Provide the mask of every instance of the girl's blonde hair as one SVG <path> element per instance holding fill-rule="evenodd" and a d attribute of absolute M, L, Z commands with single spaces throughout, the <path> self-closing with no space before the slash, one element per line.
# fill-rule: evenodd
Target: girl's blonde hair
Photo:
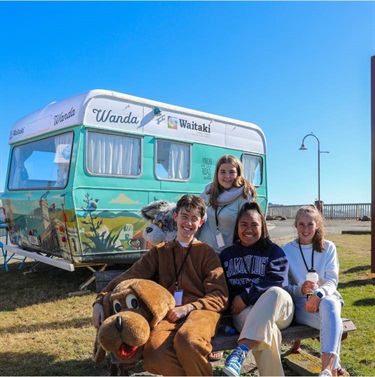
<path fill-rule="evenodd" d="M 313 205 L 309 205 L 307 206 L 303 206 L 298 210 L 296 214 L 294 224 L 297 228 L 298 219 L 301 214 L 307 214 L 313 218 L 316 223 L 317 227 L 315 234 L 313 238 L 313 248 L 315 251 L 322 252 L 324 249 L 324 243 L 325 231 L 323 221 L 323 217 L 320 211 Z"/>
<path fill-rule="evenodd" d="M 250 193 L 255 201 L 255 199 L 257 194 L 254 186 L 245 178 L 243 173 L 244 171 L 243 165 L 240 160 L 236 157 L 232 155 L 223 155 L 217 162 L 214 175 L 214 179 L 208 192 L 209 196 L 209 205 L 214 208 L 218 208 L 218 197 L 220 193 L 224 191 L 224 190 L 220 185 L 218 181 L 218 172 L 222 164 L 228 163 L 232 165 L 236 168 L 237 172 L 237 176 L 233 184 L 234 187 L 239 187 L 243 186 L 243 197 L 246 199 Z"/>

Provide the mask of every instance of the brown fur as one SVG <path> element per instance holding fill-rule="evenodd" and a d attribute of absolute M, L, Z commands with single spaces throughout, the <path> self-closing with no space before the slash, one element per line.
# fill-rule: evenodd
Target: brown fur
<path fill-rule="evenodd" d="M 103 300 L 104 313 L 106 318 L 97 332 L 94 348 L 93 359 L 96 362 L 102 362 L 105 358 L 106 352 L 111 352 L 122 363 L 129 364 L 133 364 L 140 360 L 142 356 L 143 347 L 149 338 L 150 332 L 166 315 L 175 305 L 174 299 L 170 292 L 158 284 L 150 280 L 140 279 L 129 279 L 118 284 L 114 290 L 106 295 Z"/>

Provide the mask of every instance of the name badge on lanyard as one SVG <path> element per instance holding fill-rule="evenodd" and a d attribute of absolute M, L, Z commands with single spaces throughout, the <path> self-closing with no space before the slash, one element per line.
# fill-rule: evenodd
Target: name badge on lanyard
<path fill-rule="evenodd" d="M 181 306 L 183 301 L 183 289 L 176 289 L 174 292 L 175 305 L 177 306 Z"/>
<path fill-rule="evenodd" d="M 225 245 L 222 233 L 218 233 L 217 235 L 216 233 L 216 239 L 218 246 L 218 247 L 222 247 L 225 246 Z"/>

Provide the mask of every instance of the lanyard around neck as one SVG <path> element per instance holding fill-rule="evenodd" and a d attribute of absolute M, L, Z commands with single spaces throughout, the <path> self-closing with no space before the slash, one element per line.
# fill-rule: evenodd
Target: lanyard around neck
<path fill-rule="evenodd" d="M 217 210 L 219 209 L 215 208 L 215 217 L 217 231 L 219 228 L 219 224 L 218 217 L 220 213 L 224 208 L 227 205 L 225 205 L 221 207 L 219 211 Z"/>
<path fill-rule="evenodd" d="M 303 261 L 308 272 L 309 271 L 314 270 L 314 247 L 312 246 L 311 264 L 311 268 L 309 269 L 303 253 L 299 239 L 298 241 L 299 249 L 303 259 Z"/>
<path fill-rule="evenodd" d="M 188 249 L 184 259 L 181 265 L 179 270 L 177 270 L 177 265 L 175 255 L 175 250 L 174 248 L 172 249 L 173 253 L 173 258 L 175 273 L 175 286 L 177 291 L 178 289 L 178 278 L 180 274 L 188 256 L 192 246 L 193 241 L 191 241 L 191 242 Z"/>

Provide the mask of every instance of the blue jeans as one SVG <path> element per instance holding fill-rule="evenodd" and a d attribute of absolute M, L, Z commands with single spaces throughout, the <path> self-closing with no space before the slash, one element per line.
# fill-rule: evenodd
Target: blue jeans
<path fill-rule="evenodd" d="M 341 339 L 343 331 L 343 327 L 341 317 L 341 302 L 338 297 L 332 295 L 323 297 L 320 303 L 318 312 L 309 312 L 304 309 L 306 302 L 306 297 L 294 297 L 295 309 L 295 321 L 299 324 L 303 324 L 320 330 L 320 353 L 330 353 L 335 355 L 335 359 L 333 365 L 333 369 L 337 369 L 340 368 L 340 351 Z"/>

